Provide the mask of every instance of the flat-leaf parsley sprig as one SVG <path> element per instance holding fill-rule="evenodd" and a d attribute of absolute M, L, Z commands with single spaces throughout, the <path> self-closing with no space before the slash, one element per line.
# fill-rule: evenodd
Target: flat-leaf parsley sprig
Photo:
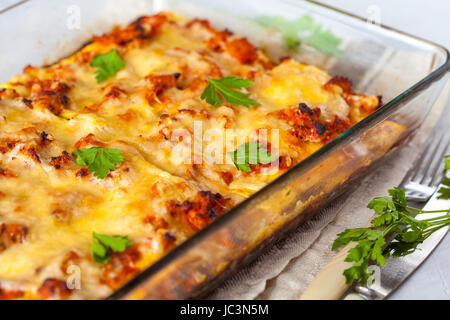
<path fill-rule="evenodd" d="M 234 76 L 229 77 L 225 77 L 220 79 L 208 79 L 208 86 L 204 90 L 201 96 L 201 99 L 206 100 L 207 103 L 213 106 L 218 106 L 223 105 L 221 101 L 220 96 L 228 103 L 234 106 L 239 106 L 241 105 L 245 107 L 261 105 L 260 103 L 250 98 L 249 99 L 250 93 L 246 93 L 236 90 L 237 89 L 247 88 L 253 84 L 252 82 L 246 79 L 238 78 Z"/>
<path fill-rule="evenodd" d="M 119 149 L 110 148 L 94 147 L 90 147 L 92 148 L 78 149 L 71 154 L 76 157 L 76 163 L 83 166 L 88 166 L 88 172 L 94 172 L 94 176 L 100 179 L 104 179 L 109 172 L 115 169 L 115 165 L 123 163 L 123 158 Z"/>
<path fill-rule="evenodd" d="M 125 65 L 124 61 L 120 58 L 115 48 L 107 53 L 103 54 L 96 55 L 90 62 L 90 66 L 97 68 L 96 73 L 96 78 L 98 84 L 110 78 L 114 77 L 116 73 L 123 69 Z"/>
<path fill-rule="evenodd" d="M 280 16 L 262 16 L 254 19 L 255 22 L 264 27 L 272 29 L 277 31 L 281 34 L 284 45 L 288 48 L 294 51 L 298 51 L 301 42 L 305 43 L 309 46 L 321 52 L 332 55 L 340 55 L 344 52 L 339 47 L 342 41 L 343 40 L 338 37 L 330 30 L 323 27 L 320 23 L 315 21 L 314 18 L 309 15 L 303 15 L 293 20 L 289 20 Z"/>
<path fill-rule="evenodd" d="M 438 190 L 438 199 L 450 199 L 450 178 L 446 177 L 445 177 L 442 182 L 441 182 L 443 186 Z M 448 156 L 445 156 L 445 171 L 450 170 L 450 155 L 446 155 Z"/>
<path fill-rule="evenodd" d="M 102 265 L 111 257 L 110 252 L 123 252 L 131 243 L 127 236 L 111 236 L 100 234 L 93 232 L 92 239 L 91 251 L 92 257 L 95 263 Z"/>
<path fill-rule="evenodd" d="M 374 198 L 367 206 L 375 212 L 375 216 L 372 220 L 370 227 L 364 228 L 348 229 L 338 235 L 332 246 L 333 251 L 351 242 L 355 242 L 356 246 L 349 250 L 345 261 L 353 262 L 353 266 L 344 271 L 346 283 L 351 284 L 354 280 L 359 281 L 362 285 L 366 285 L 368 280 L 372 275 L 368 269 L 369 264 L 380 266 L 385 264 L 385 258 L 405 256 L 415 251 L 418 245 L 425 241 L 433 233 L 445 227 L 450 225 L 450 209 L 446 210 L 426 211 L 408 206 L 404 190 L 397 188 L 388 190 L 388 196 Z M 427 213 L 442 213 L 442 216 L 417 221 L 414 216 Z M 450 195 L 445 192 L 444 187 L 439 190 L 441 199 L 450 199 Z M 446 156 L 446 169 L 450 169 L 450 157 Z M 444 177 L 444 182 L 450 179 Z"/>
<path fill-rule="evenodd" d="M 228 153 L 232 160 L 238 170 L 245 172 L 251 172 L 252 170 L 250 165 L 267 164 L 275 161 L 275 157 L 265 148 L 258 142 L 252 141 L 252 142 L 240 145 L 236 150 Z"/>

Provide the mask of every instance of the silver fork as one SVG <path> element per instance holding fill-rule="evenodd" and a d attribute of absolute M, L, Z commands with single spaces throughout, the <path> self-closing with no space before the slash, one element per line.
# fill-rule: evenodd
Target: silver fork
<path fill-rule="evenodd" d="M 443 177 L 444 162 L 443 158 L 447 151 L 450 143 L 449 135 L 444 125 L 440 130 L 435 130 L 429 137 L 422 148 L 420 157 L 418 157 L 411 169 L 407 173 L 399 187 L 405 191 L 407 200 L 419 203 L 427 202 L 436 190 Z"/>

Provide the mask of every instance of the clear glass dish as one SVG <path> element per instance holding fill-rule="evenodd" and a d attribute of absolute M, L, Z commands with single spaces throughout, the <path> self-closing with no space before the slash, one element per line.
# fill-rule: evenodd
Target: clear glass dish
<path fill-rule="evenodd" d="M 33 0 L 21 1 L 19 5 L 0 11 L 0 28 L 8 31 L 0 33 L 1 51 L 0 82 L 7 81 L 13 73 L 19 73 L 26 64 L 40 65 L 54 62 L 76 50 L 93 35 L 110 30 L 113 25 L 128 23 L 140 16 L 164 10 L 187 16 L 208 19 L 215 27 L 226 28 L 248 38 L 275 60 L 287 53 L 301 61 L 319 66 L 330 74 L 343 76 L 352 80 L 355 91 L 383 95 L 384 106 L 297 165 L 282 176 L 240 204 L 170 252 L 113 294 L 110 298 L 149 299 L 179 299 L 201 297 L 213 289 L 223 280 L 313 213 L 337 197 L 353 182 L 365 174 L 393 148 L 403 143 L 422 123 L 443 88 L 450 67 L 448 51 L 443 47 L 386 27 L 372 24 L 350 14 L 308 1 L 281 0 L 237 0 L 219 1 L 195 0 L 140 0 L 54 1 Z M 292 20 L 306 15 L 338 37 L 340 54 L 328 55 L 301 43 L 299 52 L 287 52 L 281 49 L 281 36 L 256 24 L 254 19 L 263 16 L 279 16 Z"/>

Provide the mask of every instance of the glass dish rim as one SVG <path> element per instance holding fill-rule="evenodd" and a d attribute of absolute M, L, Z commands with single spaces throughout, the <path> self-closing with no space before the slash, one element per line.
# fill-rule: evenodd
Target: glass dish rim
<path fill-rule="evenodd" d="M 364 132 L 390 115 L 403 103 L 411 99 L 434 82 L 438 81 L 450 71 L 450 53 L 447 48 L 437 43 L 379 23 L 378 27 L 383 30 L 420 42 L 424 43 L 440 51 L 445 57 L 445 62 L 429 74 L 409 88 L 399 94 L 373 113 L 368 116 L 300 162 L 276 179 L 231 209 L 223 215 L 216 218 L 213 222 L 190 237 L 133 278 L 105 299 L 119 299 L 133 289 L 142 282 L 154 275 L 180 256 L 187 250 L 193 247 L 200 242 L 240 215 L 245 213 L 247 207 L 250 207 L 253 202 L 257 202 L 260 194 L 264 193 L 268 189 L 286 183 L 291 176 L 303 173 L 309 169 L 317 162 L 349 141 L 360 133 Z M 312 0 L 304 0 L 304 2 L 323 8 L 350 18 L 362 21 L 367 21 L 363 17 L 335 7 Z M 19 0 L 18 2 L 0 10 L 0 16 L 5 13 L 26 4 L 33 0 Z M 291 0 L 280 0 L 286 3 L 299 6 L 298 2 Z"/>

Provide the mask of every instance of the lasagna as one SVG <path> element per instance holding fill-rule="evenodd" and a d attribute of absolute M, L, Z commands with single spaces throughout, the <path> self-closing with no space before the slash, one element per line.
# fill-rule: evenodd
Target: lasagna
<path fill-rule="evenodd" d="M 125 27 L 116 27 L 109 33 L 96 36 L 79 51 L 55 64 L 44 67 L 25 66 L 22 74 L 13 76 L 9 82 L 0 85 L 0 299 L 97 299 L 106 297 L 200 229 L 307 157 L 379 107 L 380 97 L 353 93 L 349 80 L 341 77 L 332 77 L 316 67 L 287 58 L 275 63 L 247 40 L 226 30 L 218 31 L 205 20 L 188 20 L 170 13 L 142 17 Z"/>

